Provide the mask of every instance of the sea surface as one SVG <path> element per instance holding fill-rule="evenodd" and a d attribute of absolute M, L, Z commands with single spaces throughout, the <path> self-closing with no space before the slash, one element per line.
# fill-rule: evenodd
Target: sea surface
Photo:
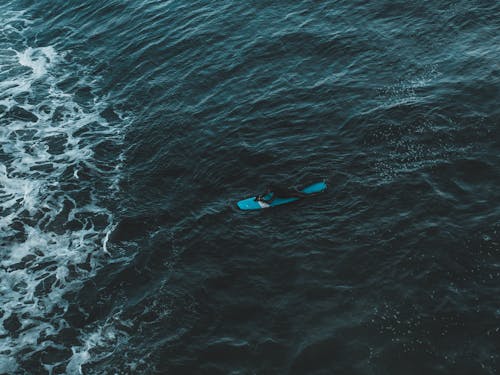
<path fill-rule="evenodd" d="M 375 1 L 98 0 L 3 0 L 0 5 L 0 374 L 221 374 L 500 375 L 500 2 L 491 0 Z M 299 188 L 326 179 L 329 189 L 320 195 L 273 209 L 243 212 L 236 207 L 236 201 L 261 193 L 269 182 Z"/>

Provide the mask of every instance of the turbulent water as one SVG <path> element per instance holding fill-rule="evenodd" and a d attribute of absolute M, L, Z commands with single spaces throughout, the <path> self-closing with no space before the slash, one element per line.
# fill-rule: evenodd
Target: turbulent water
<path fill-rule="evenodd" d="M 0 6 L 0 374 L 499 374 L 500 366 L 500 4 L 496 1 L 244 1 L 64 1 L 4 0 Z M 268 183 L 299 187 L 326 179 L 329 187 L 324 194 L 281 207 L 251 212 L 238 211 L 236 201 L 262 192 Z"/>

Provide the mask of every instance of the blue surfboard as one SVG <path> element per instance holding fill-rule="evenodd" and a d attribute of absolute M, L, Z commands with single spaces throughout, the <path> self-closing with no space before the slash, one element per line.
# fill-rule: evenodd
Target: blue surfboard
<path fill-rule="evenodd" d="M 297 197 L 285 198 L 280 198 L 278 197 L 269 204 L 265 202 L 255 200 L 255 197 L 251 197 L 238 202 L 237 205 L 241 210 L 254 210 L 272 207 L 293 202 L 302 199 Z M 323 181 L 308 186 L 301 190 L 303 193 L 310 194 L 319 193 L 324 191 L 327 187 L 326 183 Z M 264 199 L 268 200 L 272 197 L 272 193 L 270 193 L 266 195 L 265 194 Z"/>

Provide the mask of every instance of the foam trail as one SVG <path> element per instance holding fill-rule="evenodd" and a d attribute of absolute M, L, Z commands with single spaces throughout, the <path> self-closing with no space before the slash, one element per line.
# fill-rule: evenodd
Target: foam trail
<path fill-rule="evenodd" d="M 113 213 L 107 204 L 117 191 L 121 159 L 119 155 L 109 155 L 109 160 L 96 160 L 94 149 L 100 140 L 106 139 L 120 146 L 123 134 L 99 115 L 109 104 L 105 98 L 92 97 L 88 104 L 82 107 L 72 94 L 58 87 L 59 82 L 77 77 L 78 85 L 91 88 L 96 82 L 87 80 L 78 65 L 66 62 L 65 55 L 54 46 L 29 47 L 19 50 L 3 38 L 0 41 L 2 64 L 0 74 L 0 198 L 0 373 L 30 372 L 35 370 L 27 363 L 41 363 L 37 371 L 51 373 L 54 367 L 68 365 L 66 373 L 81 373 L 81 365 L 90 358 L 79 348 L 73 357 L 50 356 L 40 357 L 46 347 L 64 354 L 68 349 L 54 339 L 61 330 L 70 326 L 63 317 L 70 305 L 64 296 L 69 292 L 78 291 L 84 281 L 94 276 L 108 248 L 109 234 L 113 227 Z M 101 169 L 101 163 L 111 164 L 112 168 Z M 5 19 L 5 29 L 14 27 Z"/>

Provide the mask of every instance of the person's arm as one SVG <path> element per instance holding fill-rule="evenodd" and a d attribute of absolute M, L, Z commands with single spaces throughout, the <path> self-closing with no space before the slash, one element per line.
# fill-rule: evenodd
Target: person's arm
<path fill-rule="evenodd" d="M 275 200 L 276 196 L 274 193 L 273 193 L 270 199 L 265 202 L 269 204 L 271 203 Z"/>

